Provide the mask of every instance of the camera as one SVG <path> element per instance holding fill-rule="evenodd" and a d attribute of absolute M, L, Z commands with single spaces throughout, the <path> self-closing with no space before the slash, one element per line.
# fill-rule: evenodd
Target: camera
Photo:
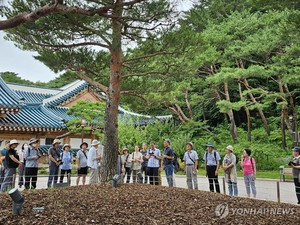
<path fill-rule="evenodd" d="M 294 164 L 291 160 L 288 164 L 290 166 L 295 165 L 295 162 Z"/>
<path fill-rule="evenodd" d="M 59 157 L 56 161 L 60 164 L 58 165 L 62 165 L 63 163 L 61 159 Z"/>

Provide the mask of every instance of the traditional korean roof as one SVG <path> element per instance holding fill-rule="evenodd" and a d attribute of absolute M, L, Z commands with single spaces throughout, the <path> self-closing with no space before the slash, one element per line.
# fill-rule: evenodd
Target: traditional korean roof
<path fill-rule="evenodd" d="M 15 113 L 19 111 L 22 101 L 18 95 L 8 87 L 2 78 L 1 76 L 0 79 L 0 114 Z"/>
<path fill-rule="evenodd" d="M 41 105 L 26 105 L 16 114 L 9 114 L 5 117 L 0 119 L 0 130 L 5 131 L 25 131 L 32 132 L 50 131 L 54 132 L 55 131 L 59 131 L 67 127 L 63 122 L 62 119 L 50 113 L 47 108 Z"/>
<path fill-rule="evenodd" d="M 82 80 L 78 80 L 74 82 L 73 82 L 71 86 L 67 86 L 66 89 L 65 89 L 53 96 L 44 100 L 43 103 L 44 105 L 49 106 L 55 106 L 60 105 L 60 104 L 77 95 L 82 91 L 86 89 L 89 85 L 88 83 Z"/>
<path fill-rule="evenodd" d="M 53 114 L 67 122 L 75 117 L 71 116 L 73 115 L 69 115 L 67 114 L 68 108 L 64 107 L 46 107 L 48 111 L 49 111 Z"/>
<path fill-rule="evenodd" d="M 15 91 L 17 95 L 24 99 L 25 103 L 42 103 L 44 99 L 50 98 L 50 97 L 54 95 L 45 93 L 29 92 L 25 91 L 17 90 Z"/>

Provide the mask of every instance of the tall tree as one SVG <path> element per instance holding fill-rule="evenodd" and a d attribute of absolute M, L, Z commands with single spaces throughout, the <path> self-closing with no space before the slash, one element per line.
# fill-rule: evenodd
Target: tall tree
<path fill-rule="evenodd" d="M 106 94 L 104 141 L 104 154 L 103 159 L 104 163 L 101 172 L 101 178 L 103 182 L 109 181 L 116 172 L 117 168 L 118 132 L 118 108 L 120 100 L 124 61 L 123 60 L 123 51 L 137 41 L 158 36 L 162 27 L 167 27 L 173 23 L 173 15 L 174 9 L 167 0 L 155 0 L 151 1 L 141 0 L 118 0 L 110 1 L 106 0 L 94 1 L 90 0 L 58 1 L 21 1 L 13 0 L 10 6 L 4 8 L 4 13 L 7 19 L 0 21 L 0 30 L 8 29 L 7 38 L 16 42 L 18 46 L 26 50 L 36 50 L 39 54 L 38 58 L 55 71 L 72 70 L 76 72 L 79 77 L 85 80 Z"/>

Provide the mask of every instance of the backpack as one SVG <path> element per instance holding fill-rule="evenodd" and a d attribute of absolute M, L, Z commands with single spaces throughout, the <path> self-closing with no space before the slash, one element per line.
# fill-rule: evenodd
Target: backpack
<path fill-rule="evenodd" d="M 180 165 L 178 161 L 178 157 L 174 150 L 173 149 L 174 155 L 173 161 L 174 169 L 174 173 L 176 174 L 180 169 Z"/>
<path fill-rule="evenodd" d="M 214 152 L 214 157 L 217 164 L 216 154 L 217 152 L 215 149 Z M 207 162 L 207 151 L 205 154 L 205 159 L 206 157 L 205 161 Z"/>

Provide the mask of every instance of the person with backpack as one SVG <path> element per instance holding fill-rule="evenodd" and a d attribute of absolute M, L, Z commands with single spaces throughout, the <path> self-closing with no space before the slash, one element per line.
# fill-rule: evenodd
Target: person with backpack
<path fill-rule="evenodd" d="M 60 166 L 60 178 L 59 182 L 63 184 L 64 176 L 66 173 L 68 177 L 69 174 L 71 174 L 72 166 L 72 161 L 73 159 L 71 151 L 70 153 L 70 148 L 71 148 L 70 144 L 64 144 L 63 149 L 63 151 L 60 156 L 61 156 L 62 164 Z"/>
<path fill-rule="evenodd" d="M 125 171 L 125 177 L 127 174 L 126 183 L 128 183 L 130 182 L 131 174 L 131 170 L 132 164 L 129 160 L 131 156 L 128 152 L 128 148 L 124 147 L 126 148 L 123 148 L 123 155 L 121 156 L 122 164 L 122 169 L 126 170 Z"/>
<path fill-rule="evenodd" d="M 218 171 L 220 166 L 220 162 L 221 158 L 217 150 L 215 150 L 213 144 L 209 142 L 206 144 L 207 150 L 204 155 L 203 159 L 205 164 L 206 176 L 208 177 L 209 183 L 209 188 L 211 192 L 214 192 L 214 186 L 217 193 L 220 193 L 220 188 L 218 180 Z"/>
<path fill-rule="evenodd" d="M 138 144 L 135 146 L 135 150 L 131 155 L 131 156 L 128 161 L 132 163 L 132 167 L 133 183 L 139 182 L 137 183 L 142 183 L 143 179 L 142 177 L 141 170 L 143 160 L 143 156 L 142 153 L 140 153 Z"/>
<path fill-rule="evenodd" d="M 174 167 L 173 163 L 174 157 L 174 152 L 172 148 L 170 146 L 170 139 L 164 139 L 163 144 L 164 148 L 163 159 L 163 164 L 167 180 L 168 184 L 169 187 L 173 187 L 174 185 L 173 172 L 174 174 Z"/>
<path fill-rule="evenodd" d="M 38 160 L 40 157 L 40 153 L 39 155 L 38 148 L 39 140 L 35 138 L 31 138 L 29 142 L 29 147 L 25 152 L 25 156 L 24 158 L 26 162 L 25 165 L 25 189 L 36 189 L 37 178 L 38 172 Z"/>
<path fill-rule="evenodd" d="M 226 152 L 226 155 L 224 156 L 223 163 L 223 167 L 225 175 L 225 179 L 228 184 L 228 189 L 230 197 L 231 196 L 238 196 L 237 179 L 236 161 L 236 157 L 233 153 L 233 146 L 229 145 L 225 148 Z"/>
<path fill-rule="evenodd" d="M 48 188 L 52 187 L 52 183 L 56 184 L 58 180 L 59 168 L 61 164 L 61 160 L 60 155 L 59 146 L 61 142 L 59 139 L 54 139 L 53 144 L 53 146 L 49 148 L 48 152 L 49 158 L 49 171 L 50 173 L 48 178 L 48 182 L 47 184 Z"/>
<path fill-rule="evenodd" d="M 77 174 L 78 174 L 77 177 L 76 184 L 78 187 L 80 180 L 81 177 L 82 179 L 82 185 L 85 185 L 86 183 L 86 178 L 88 171 L 88 167 L 87 163 L 88 159 L 88 155 L 87 157 L 88 152 L 87 147 L 88 149 L 88 145 L 86 142 L 82 142 L 80 146 L 80 150 L 78 151 L 76 155 L 77 163 L 77 169 L 78 167 Z"/>
<path fill-rule="evenodd" d="M 1 186 L 1 192 L 4 192 L 8 190 L 8 189 L 12 189 L 14 187 L 13 180 L 14 175 L 16 175 L 16 168 L 20 168 L 22 167 L 22 163 L 19 161 L 19 157 L 17 153 L 16 149 L 19 144 L 19 142 L 18 141 L 14 139 L 15 140 L 11 140 L 9 144 L 9 148 L 6 153 L 5 158 L 6 163 L 5 176 L 3 182 Z"/>
<path fill-rule="evenodd" d="M 250 188 L 251 186 L 252 193 L 254 198 L 255 198 L 257 193 L 256 190 L 255 182 L 256 176 L 256 163 L 254 158 L 249 156 L 251 155 L 251 150 L 245 147 L 243 155 L 241 157 L 241 167 L 243 168 L 244 180 L 248 197 L 250 197 Z"/>
<path fill-rule="evenodd" d="M 300 174 L 300 147 L 294 147 L 293 150 L 293 161 L 289 163 L 289 166 L 292 167 L 293 177 L 297 199 L 298 200 L 297 204 L 300 204 L 300 180 L 299 182 Z"/>
<path fill-rule="evenodd" d="M 187 180 L 186 179 L 187 183 L 188 189 L 193 189 L 198 190 L 197 170 L 198 162 L 198 155 L 196 151 L 194 150 L 193 149 L 193 144 L 190 142 L 186 144 L 186 151 L 183 158 L 184 164 L 184 170 L 186 174 Z M 194 185 L 194 189 L 193 187 Z"/>

